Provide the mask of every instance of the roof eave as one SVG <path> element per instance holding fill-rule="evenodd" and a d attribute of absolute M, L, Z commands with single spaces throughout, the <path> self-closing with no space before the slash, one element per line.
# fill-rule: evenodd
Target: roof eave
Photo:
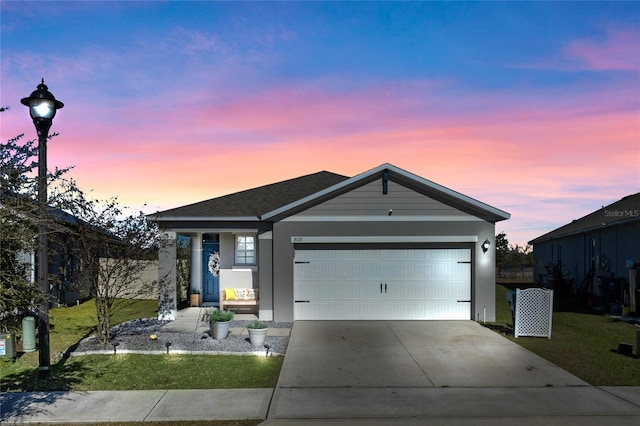
<path fill-rule="evenodd" d="M 146 217 L 150 220 L 157 222 L 170 222 L 181 221 L 186 222 L 209 221 L 236 221 L 240 222 L 261 221 L 260 217 L 254 216 L 158 216 L 153 214 Z"/>
<path fill-rule="evenodd" d="M 610 228 L 625 224 L 634 222 L 639 220 L 638 217 L 632 217 L 630 218 L 622 219 L 617 221 L 605 223 L 600 225 L 579 229 L 573 231 L 569 231 L 555 235 L 552 235 L 555 231 L 550 232 L 534 239 L 527 243 L 532 245 L 557 239 L 569 237 L 581 234 L 598 230 Z"/>

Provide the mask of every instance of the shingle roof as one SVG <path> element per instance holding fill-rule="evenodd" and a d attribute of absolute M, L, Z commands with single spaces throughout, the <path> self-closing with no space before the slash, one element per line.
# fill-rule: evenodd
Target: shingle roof
<path fill-rule="evenodd" d="M 258 218 L 264 214 L 341 182 L 349 178 L 348 177 L 325 171 L 315 173 L 263 186 L 223 196 L 184 206 L 164 211 L 151 215 L 155 220 L 159 220 L 182 217 L 198 218 L 247 217 L 254 217 Z"/>
<path fill-rule="evenodd" d="M 539 243 L 553 239 L 581 233 L 608 226 L 613 226 L 631 221 L 640 221 L 640 193 L 636 193 L 625 197 L 618 201 L 603 207 L 583 217 L 536 238 L 528 243 L 532 244 Z"/>

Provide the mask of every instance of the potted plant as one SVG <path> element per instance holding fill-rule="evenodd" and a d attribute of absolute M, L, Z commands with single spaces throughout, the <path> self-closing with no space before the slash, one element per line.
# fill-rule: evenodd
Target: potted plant
<path fill-rule="evenodd" d="M 190 306 L 193 307 L 199 307 L 200 305 L 200 290 L 196 289 L 191 289 L 190 292 Z"/>
<path fill-rule="evenodd" d="M 247 329 L 249 334 L 250 342 L 252 346 L 262 346 L 264 343 L 268 328 L 267 324 L 258 320 L 256 320 L 248 325 L 247 324 Z"/>
<path fill-rule="evenodd" d="M 234 316 L 234 313 L 231 311 L 215 309 L 208 311 L 209 322 L 210 324 L 210 332 L 212 337 L 217 340 L 225 339 L 229 333 L 230 323 Z"/>

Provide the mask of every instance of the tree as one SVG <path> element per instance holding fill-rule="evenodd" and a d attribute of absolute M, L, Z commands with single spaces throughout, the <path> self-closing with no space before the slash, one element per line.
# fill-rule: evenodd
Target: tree
<path fill-rule="evenodd" d="M 91 297 L 95 298 L 98 322 L 98 335 L 103 343 L 108 343 L 111 319 L 118 307 L 123 305 L 121 298 L 132 298 L 149 290 L 153 285 L 152 279 L 141 283 L 140 272 L 146 267 L 145 260 L 157 259 L 157 227 L 147 221 L 143 213 L 125 215 L 115 199 L 104 202 L 88 199 L 73 180 L 63 178 L 71 168 L 57 169 L 47 172 L 49 210 L 45 217 L 40 216 L 37 205 L 37 161 L 38 147 L 35 140 L 24 141 L 22 134 L 0 145 L 0 317 L 3 329 L 18 330 L 23 315 L 33 312 L 41 298 L 51 296 L 40 294 L 38 287 L 27 278 L 29 265 L 19 260 L 20 254 L 34 252 L 38 226 L 44 221 L 48 228 L 57 235 L 64 234 L 74 243 L 63 245 L 50 244 L 49 250 L 66 250 L 80 261 L 72 265 L 63 265 L 72 279 L 71 285 Z M 9 108 L 1 107 L 0 112 L 4 112 Z M 53 133 L 48 140 L 58 135 Z"/>
<path fill-rule="evenodd" d="M 502 265 L 506 263 L 509 255 L 509 242 L 506 237 L 506 233 L 502 232 L 497 234 L 495 238 L 496 250 L 496 266 Z"/>
<path fill-rule="evenodd" d="M 84 193 L 72 182 L 66 187 L 65 210 L 71 212 L 78 220 L 73 232 L 74 244 L 68 246 L 79 264 L 73 274 L 75 288 L 95 299 L 97 318 L 97 335 L 100 342 L 106 345 L 110 340 L 111 319 L 116 312 L 155 288 L 156 280 L 143 278 L 143 272 L 150 262 L 157 260 L 158 229 L 156 225 L 148 221 L 142 212 L 126 215 L 116 199 L 104 201 L 87 198 Z"/>
<path fill-rule="evenodd" d="M 178 291 L 178 301 L 181 302 L 187 298 L 188 298 L 190 280 L 191 250 L 191 238 L 179 238 L 177 245 L 177 262 L 176 266 L 177 268 L 176 275 Z"/>
<path fill-rule="evenodd" d="M 48 226 L 54 224 L 51 216 L 42 217 L 37 210 L 37 161 L 38 147 L 35 140 L 22 141 L 25 135 L 21 134 L 0 144 L 0 317 L 2 321 L 2 327 L 8 331 L 17 331 L 20 327 L 22 316 L 33 313 L 40 298 L 49 296 L 42 295 L 29 278 L 31 266 L 28 262 L 19 258 L 35 251 L 35 237 L 39 224 L 45 222 Z M 55 186 L 70 168 L 49 171 L 47 178 L 51 185 Z M 8 107 L 0 107 L 0 112 L 8 111 Z M 56 134 L 49 136 L 50 141 Z"/>
<path fill-rule="evenodd" d="M 22 318 L 34 310 L 37 302 L 40 298 L 40 293 L 38 287 L 32 284 L 28 278 L 30 270 L 29 265 L 19 259 L 19 254 L 33 252 L 34 238 L 25 238 L 25 236 L 33 236 L 33 226 L 34 218 L 27 212 L 23 212 L 18 200 L 2 198 L 0 212 L 0 318 L 2 322 L 2 328 L 6 331 L 15 331 L 19 330 Z"/>
<path fill-rule="evenodd" d="M 509 275 L 509 271 L 514 267 L 518 267 L 522 270 L 532 267 L 532 247 L 528 244 L 524 246 L 521 246 L 517 244 L 509 244 L 506 233 L 502 232 L 496 235 L 496 269 L 500 276 Z"/>

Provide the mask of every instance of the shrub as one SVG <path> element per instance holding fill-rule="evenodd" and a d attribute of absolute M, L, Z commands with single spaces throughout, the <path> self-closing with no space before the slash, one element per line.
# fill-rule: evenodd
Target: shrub
<path fill-rule="evenodd" d="M 258 320 L 255 320 L 255 321 L 251 323 L 248 325 L 247 326 L 248 329 L 263 329 L 268 328 L 268 325 L 265 323 Z"/>
<path fill-rule="evenodd" d="M 212 322 L 223 322 L 230 321 L 232 320 L 234 316 L 234 312 L 225 310 L 213 309 L 215 310 L 212 310 L 208 311 L 209 321 Z"/>

